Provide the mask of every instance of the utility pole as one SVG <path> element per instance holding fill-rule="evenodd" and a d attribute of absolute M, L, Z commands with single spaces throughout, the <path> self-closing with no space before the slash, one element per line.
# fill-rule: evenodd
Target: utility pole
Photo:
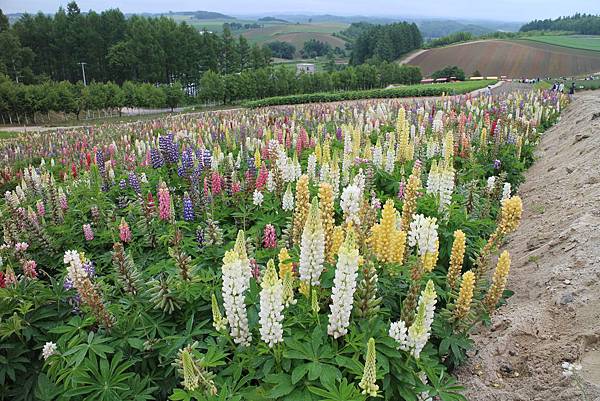
<path fill-rule="evenodd" d="M 84 62 L 80 62 L 77 64 L 80 64 L 82 69 L 83 81 L 84 86 L 87 86 L 86 81 L 85 71 L 85 67 L 84 66 L 88 63 Z"/>

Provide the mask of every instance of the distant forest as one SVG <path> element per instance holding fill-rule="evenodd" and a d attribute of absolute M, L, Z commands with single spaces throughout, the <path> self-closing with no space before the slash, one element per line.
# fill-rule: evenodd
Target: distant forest
<path fill-rule="evenodd" d="M 423 39 L 418 27 L 415 23 L 402 22 L 386 25 L 356 24 L 352 24 L 350 28 L 344 32 L 348 37 L 356 37 L 352 46 L 351 64 L 358 65 L 371 60 L 380 61 L 392 61 L 397 59 L 402 55 L 421 47 L 423 43 Z"/>
<path fill-rule="evenodd" d="M 522 26 L 520 30 L 522 32 L 543 30 L 554 31 L 565 31 L 588 35 L 596 35 L 600 34 L 600 15 L 580 14 L 579 13 L 572 16 L 562 17 L 555 19 L 534 20 Z"/>

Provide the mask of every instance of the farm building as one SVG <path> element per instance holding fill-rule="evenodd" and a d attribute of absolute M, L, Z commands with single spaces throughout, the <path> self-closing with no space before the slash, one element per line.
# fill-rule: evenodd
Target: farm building
<path fill-rule="evenodd" d="M 300 63 L 296 65 L 296 70 L 297 74 L 303 73 L 307 73 L 311 74 L 316 72 L 315 64 L 311 63 Z"/>

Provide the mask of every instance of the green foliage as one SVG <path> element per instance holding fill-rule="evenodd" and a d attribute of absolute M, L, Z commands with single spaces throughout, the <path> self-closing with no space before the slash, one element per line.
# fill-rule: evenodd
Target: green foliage
<path fill-rule="evenodd" d="M 431 77 L 434 79 L 444 78 L 448 78 L 448 79 L 452 78 L 456 79 L 460 81 L 465 81 L 465 74 L 463 70 L 456 66 L 448 66 L 443 69 L 432 73 Z"/>
<path fill-rule="evenodd" d="M 402 55 L 412 50 L 420 48 L 422 44 L 422 37 L 418 27 L 415 23 L 410 24 L 406 22 L 384 25 L 376 25 L 365 27 L 361 26 L 358 30 L 362 31 L 356 38 L 352 46 L 351 63 L 356 65 L 361 64 L 370 59 L 376 59 L 390 62 L 396 60 Z"/>
<path fill-rule="evenodd" d="M 456 32 L 449 35 L 442 37 L 434 39 L 426 43 L 425 48 L 432 48 L 446 46 L 450 44 L 469 41 L 474 38 L 473 34 L 469 32 Z"/>
<path fill-rule="evenodd" d="M 247 107 L 259 107 L 289 104 L 293 104 L 325 102 L 374 98 L 418 97 L 427 96 L 437 96 L 447 93 L 455 93 L 453 94 L 466 93 L 484 87 L 494 82 L 492 81 L 476 81 L 472 82 L 449 84 L 440 84 L 418 85 L 389 89 L 376 89 L 364 91 L 335 92 L 331 93 L 317 93 L 302 95 L 276 97 L 243 103 Z"/>

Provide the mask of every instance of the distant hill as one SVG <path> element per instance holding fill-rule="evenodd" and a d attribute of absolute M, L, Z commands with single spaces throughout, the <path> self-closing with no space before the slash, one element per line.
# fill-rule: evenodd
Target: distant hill
<path fill-rule="evenodd" d="M 216 12 L 202 11 L 197 11 L 193 14 L 195 19 L 201 20 L 216 19 L 235 19 L 237 18 L 231 16 Z"/>
<path fill-rule="evenodd" d="M 263 17 L 258 19 L 259 22 L 273 22 L 290 23 L 287 20 L 274 17 L 266 16 L 268 17 Z"/>
<path fill-rule="evenodd" d="M 421 32 L 423 37 L 427 39 L 443 37 L 456 32 L 467 32 L 477 36 L 493 32 L 496 30 L 473 24 L 466 24 L 451 20 L 423 20 L 416 22 Z"/>

